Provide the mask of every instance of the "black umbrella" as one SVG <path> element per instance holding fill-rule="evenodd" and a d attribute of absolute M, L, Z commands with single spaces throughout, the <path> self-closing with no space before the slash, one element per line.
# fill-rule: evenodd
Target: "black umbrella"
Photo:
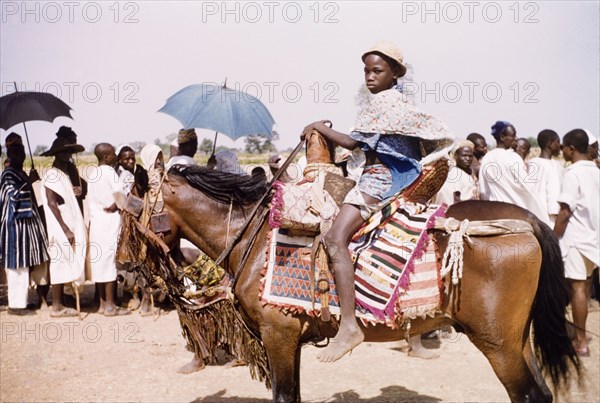
<path fill-rule="evenodd" d="M 25 125 L 26 121 L 38 120 L 52 122 L 56 117 L 63 116 L 72 118 L 70 113 L 71 109 L 67 104 L 57 97 L 50 93 L 27 91 L 19 92 L 15 82 L 15 92 L 4 96 L 0 97 L 0 128 L 5 130 L 19 123 L 23 123 L 27 143 L 33 167 L 33 160 L 28 137 L 27 129 Z"/>

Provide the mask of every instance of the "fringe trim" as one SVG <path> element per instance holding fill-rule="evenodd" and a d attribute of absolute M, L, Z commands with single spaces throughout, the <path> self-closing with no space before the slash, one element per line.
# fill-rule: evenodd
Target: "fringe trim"
<path fill-rule="evenodd" d="M 204 364 L 214 363 L 216 359 L 214 353 L 217 348 L 221 348 L 231 355 L 248 363 L 252 379 L 264 382 L 267 388 L 271 389 L 271 377 L 264 347 L 260 341 L 247 330 L 232 301 L 227 299 L 215 303 L 202 309 L 196 310 L 187 309 L 183 303 L 179 302 L 175 303 L 179 317 L 183 335 L 187 342 L 190 350 L 194 351 L 196 355 L 202 357 Z"/>
<path fill-rule="evenodd" d="M 185 286 L 179 276 L 182 271 L 158 242 L 141 232 L 134 217 L 127 213 L 123 213 L 123 229 L 119 243 L 124 246 L 119 255 L 119 261 L 131 263 L 136 272 L 140 273 L 149 285 L 157 286 L 167 293 L 176 307 L 178 313 L 183 335 L 187 342 L 188 348 L 202 358 L 204 363 L 214 363 L 216 359 L 216 348 L 221 348 L 238 359 L 246 361 L 253 379 L 264 381 L 267 388 L 271 388 L 271 377 L 266 352 L 261 341 L 250 332 L 236 308 L 232 299 L 228 298 L 203 306 L 197 306 L 184 301 Z"/>
<path fill-rule="evenodd" d="M 368 325 L 387 324 L 394 329 L 403 323 L 405 314 L 399 308 L 399 296 L 410 288 L 410 276 L 415 270 L 415 259 L 422 258 L 424 251 L 431 241 L 428 233 L 435 225 L 436 218 L 445 216 L 447 206 L 442 204 L 429 218 L 420 235 L 411 258 L 407 263 L 399 281 L 390 299 L 384 309 L 379 309 L 357 299 L 355 304 L 366 310 L 377 319 L 369 320 L 365 318 L 360 318 L 363 324 Z M 263 306 L 273 307 L 285 313 L 298 314 L 305 313 L 311 317 L 320 317 L 320 309 L 306 310 L 302 307 L 289 304 L 279 304 L 268 301 L 263 297 L 271 250 L 270 247 L 273 231 L 269 231 L 267 238 L 267 251 L 264 265 L 261 271 L 261 279 L 259 287 L 259 297 Z M 412 319 L 418 316 L 423 317 L 427 316 L 434 317 L 439 311 L 439 306 L 434 307 L 422 307 L 414 312 L 405 313 Z M 382 226 L 390 220 L 395 212 L 401 207 L 402 203 L 398 200 L 385 207 L 389 210 L 384 213 L 384 218 L 380 219 L 378 226 Z M 440 291 L 440 305 L 443 298 L 442 292 L 443 286 L 440 276 L 440 266 L 438 261 L 437 273 L 438 279 L 438 287 Z M 315 290 L 315 301 L 320 294 Z"/>
<path fill-rule="evenodd" d="M 284 209 L 283 189 L 284 185 L 281 181 L 276 181 L 272 186 L 275 190 L 274 194 L 271 200 L 271 207 L 269 217 L 269 226 L 272 228 L 279 228 L 282 223 L 282 216 Z"/>

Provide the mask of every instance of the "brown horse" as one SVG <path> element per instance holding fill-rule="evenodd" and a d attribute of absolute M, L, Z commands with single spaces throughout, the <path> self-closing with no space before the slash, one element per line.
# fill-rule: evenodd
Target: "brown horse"
<path fill-rule="evenodd" d="M 472 244 L 465 247 L 463 275 L 459 285 L 446 288 L 441 309 L 444 314 L 434 318 L 413 320 L 410 336 L 451 325 L 459 332 L 464 332 L 489 361 L 512 401 L 552 401 L 552 394 L 542 374 L 548 374 L 556 390 L 568 383 L 574 367 L 579 375 L 579 362 L 567 334 L 565 314 L 567 296 L 558 241 L 550 229 L 529 212 L 514 205 L 494 202 L 470 201 L 453 205 L 446 215 L 461 220 L 520 219 L 531 224 L 535 232 L 488 237 L 472 237 Z M 300 361 L 302 343 L 321 341 L 336 334 L 336 321 L 325 322 L 306 314 L 284 314 L 278 309 L 260 304 L 259 285 L 267 251 L 268 223 L 264 219 L 253 243 L 247 230 L 224 263 L 229 273 L 237 278 L 234 289 L 237 309 L 249 330 L 260 338 L 266 352 L 274 401 L 300 401 Z M 214 260 L 232 240 L 226 236 L 228 226 L 232 235 L 241 229 L 249 212 L 265 188 L 264 182 L 194 166 L 177 166 L 170 170 L 168 184 L 163 184 L 162 191 L 172 230 L 164 240 L 173 247 L 181 236 L 186 237 Z M 366 342 L 386 342 L 404 339 L 404 331 L 379 325 L 362 328 Z M 434 231 L 433 237 L 442 255 L 449 238 L 444 231 Z M 243 265 L 239 264 L 246 250 L 249 256 Z"/>

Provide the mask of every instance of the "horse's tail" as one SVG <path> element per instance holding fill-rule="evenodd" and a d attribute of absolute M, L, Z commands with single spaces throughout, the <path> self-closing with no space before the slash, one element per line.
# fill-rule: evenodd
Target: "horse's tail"
<path fill-rule="evenodd" d="M 567 331 L 566 308 L 569 302 L 569 295 L 566 280 L 564 276 L 564 267 L 558 240 L 552 230 L 544 223 L 536 219 L 533 225 L 535 235 L 540 245 L 542 253 L 542 262 L 537 290 L 533 305 L 533 315 L 534 343 L 536 355 L 540 361 L 542 369 L 550 375 L 553 384 L 557 389 L 563 382 L 567 384 L 573 367 L 580 376 L 580 363 Z"/>

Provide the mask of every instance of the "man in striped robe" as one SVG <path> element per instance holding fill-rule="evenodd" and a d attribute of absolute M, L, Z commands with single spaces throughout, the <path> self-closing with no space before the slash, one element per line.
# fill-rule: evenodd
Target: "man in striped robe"
<path fill-rule="evenodd" d="M 12 144 L 7 149 L 7 155 L 10 161 L 10 166 L 3 171 L 0 182 L 0 255 L 3 269 L 5 269 L 8 283 L 9 314 L 24 315 L 34 313 L 27 309 L 27 299 L 29 283 L 29 270 L 49 260 L 47 239 L 37 206 L 34 193 L 27 176 L 23 170 L 23 163 L 25 159 L 25 151 L 22 144 Z"/>

